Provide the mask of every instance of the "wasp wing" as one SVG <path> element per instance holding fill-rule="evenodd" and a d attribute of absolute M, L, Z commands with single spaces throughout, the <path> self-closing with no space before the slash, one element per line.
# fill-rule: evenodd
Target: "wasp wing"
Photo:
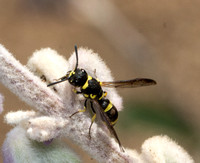
<path fill-rule="evenodd" d="M 144 78 L 134 78 L 136 79 L 126 80 L 117 81 L 107 82 L 101 82 L 102 84 L 102 86 L 107 87 L 123 88 L 133 88 L 145 86 L 155 85 L 156 83 L 156 81 L 152 79 Z"/>
<path fill-rule="evenodd" d="M 103 122 L 105 122 L 105 124 L 110 132 L 112 136 L 113 135 L 114 136 L 118 143 L 121 150 L 122 151 L 124 152 L 124 150 L 119 139 L 115 130 L 113 126 L 111 125 L 110 120 L 109 118 L 103 110 L 99 104 L 99 109 L 96 109 L 96 110 L 99 114 Z"/>

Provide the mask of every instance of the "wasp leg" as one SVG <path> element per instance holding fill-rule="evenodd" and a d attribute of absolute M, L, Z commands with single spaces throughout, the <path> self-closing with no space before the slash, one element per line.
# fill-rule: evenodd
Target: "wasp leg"
<path fill-rule="evenodd" d="M 77 89 L 72 89 L 73 92 L 77 94 L 82 94 L 82 92 L 80 91 L 75 90 Z"/>
<path fill-rule="evenodd" d="M 89 137 L 91 140 L 91 128 L 93 124 L 93 122 L 94 122 L 96 118 L 96 114 L 94 109 L 92 101 L 90 101 L 91 107 L 92 110 L 94 114 L 92 118 L 91 123 L 89 129 Z"/>
<path fill-rule="evenodd" d="M 104 98 L 105 97 L 107 96 L 107 92 L 105 90 L 103 93 Z"/>
<path fill-rule="evenodd" d="M 86 99 L 84 105 L 84 109 L 80 110 L 79 110 L 68 117 L 70 117 L 70 118 L 76 114 L 81 112 L 85 112 L 87 108 L 86 105 L 87 107 L 87 100 L 89 99 Z"/>

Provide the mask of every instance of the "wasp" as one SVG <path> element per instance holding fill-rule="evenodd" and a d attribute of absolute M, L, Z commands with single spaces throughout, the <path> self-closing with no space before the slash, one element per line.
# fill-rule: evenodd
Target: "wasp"
<path fill-rule="evenodd" d="M 48 87 L 59 83 L 64 81 L 68 81 L 72 86 L 80 88 L 80 92 L 74 89 L 75 94 L 81 94 L 85 97 L 84 108 L 85 109 L 79 110 L 77 111 L 70 116 L 70 118 L 76 114 L 80 112 L 85 112 L 87 108 L 87 103 L 89 99 L 90 101 L 91 109 L 94 114 L 92 118 L 91 123 L 89 129 L 89 136 L 91 139 L 91 129 L 92 125 L 96 118 L 96 114 L 100 114 L 101 119 L 105 124 L 112 135 L 114 136 L 118 143 L 121 150 L 124 151 L 124 150 L 113 126 L 116 124 L 118 117 L 118 112 L 116 108 L 108 98 L 106 98 L 107 92 L 103 91 L 102 87 L 128 88 L 131 88 L 145 86 L 154 85 L 157 83 L 154 80 L 145 78 L 139 78 L 128 80 L 115 81 L 107 82 L 101 82 L 97 79 L 91 76 L 83 69 L 82 68 L 78 68 L 78 52 L 77 47 L 75 44 L 76 64 L 74 70 L 68 71 L 66 75 L 62 77 L 55 82 L 51 83 L 47 85 Z M 101 106 L 97 109 L 94 108 L 93 105 L 94 102 Z"/>

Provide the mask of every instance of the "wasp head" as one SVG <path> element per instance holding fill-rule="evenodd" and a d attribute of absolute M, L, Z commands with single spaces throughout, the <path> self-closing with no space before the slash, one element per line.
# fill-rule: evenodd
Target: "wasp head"
<path fill-rule="evenodd" d="M 74 70 L 68 72 L 67 75 L 68 77 L 67 78 L 70 84 L 71 84 L 78 87 L 83 86 L 87 80 L 88 76 L 86 71 L 84 69 L 80 69 L 78 68 Z"/>
<path fill-rule="evenodd" d="M 47 86 L 51 86 L 67 80 L 69 81 L 69 83 L 77 87 L 83 86 L 85 82 L 86 82 L 88 77 L 87 72 L 83 69 L 78 68 L 78 52 L 76 44 L 75 46 L 76 62 L 76 64 L 74 70 L 68 71 L 68 73 L 64 76 L 59 79 L 58 80 L 58 81 L 48 84 Z"/>

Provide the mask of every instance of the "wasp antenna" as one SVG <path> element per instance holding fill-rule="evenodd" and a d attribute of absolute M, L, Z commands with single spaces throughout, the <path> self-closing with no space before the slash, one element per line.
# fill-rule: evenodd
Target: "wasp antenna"
<path fill-rule="evenodd" d="M 75 48 L 76 59 L 76 63 L 75 70 L 77 69 L 78 65 L 78 52 L 76 44 L 74 48 Z"/>
<path fill-rule="evenodd" d="M 47 87 L 60 83 L 64 81 L 68 80 L 67 76 L 65 76 L 61 78 L 57 81 L 49 84 L 48 83 Z"/>

